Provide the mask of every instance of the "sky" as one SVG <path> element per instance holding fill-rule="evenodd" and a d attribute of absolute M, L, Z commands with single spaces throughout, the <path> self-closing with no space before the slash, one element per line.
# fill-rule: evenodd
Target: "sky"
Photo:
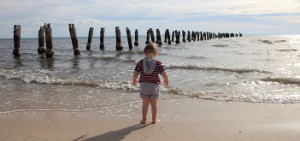
<path fill-rule="evenodd" d="M 217 32 L 228 32 L 248 34 L 265 34 L 290 35 L 300 34 L 300 0 L 0 0 L 0 38 L 13 38 L 13 25 L 21 25 L 22 29 L 22 38 L 37 38 L 39 27 L 47 23 L 51 23 L 54 37 L 69 37 L 68 23 L 75 24 L 77 31 L 77 36 L 82 37 L 88 36 L 89 27 L 94 27 L 94 36 L 100 36 L 100 28 L 105 27 L 105 36 L 113 36 L 115 32 L 115 27 L 119 26 L 123 35 L 126 34 L 125 30 L 127 26 L 131 31 L 132 36 L 135 29 L 138 29 L 140 35 L 145 35 L 147 29 L 151 28 L 155 29 L 159 28 L 163 34 L 165 29 L 176 30 L 185 30 Z"/>

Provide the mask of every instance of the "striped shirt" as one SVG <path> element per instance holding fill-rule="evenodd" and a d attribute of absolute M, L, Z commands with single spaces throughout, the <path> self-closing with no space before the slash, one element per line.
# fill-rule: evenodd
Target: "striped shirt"
<path fill-rule="evenodd" d="M 139 81 L 140 83 L 143 82 L 159 84 L 161 83 L 160 79 L 158 75 L 158 74 L 162 74 L 166 73 L 164 65 L 162 65 L 162 62 L 157 60 L 156 62 L 154 71 L 150 74 L 146 74 L 144 71 L 144 65 L 143 61 L 146 59 L 143 59 L 139 61 L 136 66 L 134 70 L 134 73 L 140 74 L 140 78 Z"/>

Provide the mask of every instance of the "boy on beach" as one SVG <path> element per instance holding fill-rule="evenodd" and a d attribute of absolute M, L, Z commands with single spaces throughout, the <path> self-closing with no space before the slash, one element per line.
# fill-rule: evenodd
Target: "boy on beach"
<path fill-rule="evenodd" d="M 161 61 L 157 60 L 158 53 L 158 49 L 157 44 L 153 43 L 150 43 L 146 45 L 144 49 L 144 53 L 145 57 L 138 62 L 134 70 L 132 81 L 134 81 L 132 83 L 135 87 L 139 81 L 140 85 L 140 97 L 141 97 L 143 101 L 142 110 L 142 118 L 141 123 L 146 125 L 146 121 L 149 104 L 151 105 L 152 119 L 152 124 L 155 124 L 160 121 L 156 118 L 157 114 L 157 100 L 159 96 L 159 84 L 161 83 L 160 79 L 158 75 L 161 74 L 164 79 L 164 84 L 168 86 L 169 82 L 168 75 L 165 70 L 165 67 L 163 66 Z M 140 77 L 138 82 L 137 78 L 140 73 Z"/>

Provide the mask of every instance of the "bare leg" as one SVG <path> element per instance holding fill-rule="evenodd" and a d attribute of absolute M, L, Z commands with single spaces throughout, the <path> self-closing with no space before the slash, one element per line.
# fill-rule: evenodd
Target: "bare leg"
<path fill-rule="evenodd" d="M 142 113 L 142 115 L 143 117 L 141 122 L 144 123 L 146 123 L 147 114 L 149 105 L 149 100 L 147 99 L 143 99 Z"/>
<path fill-rule="evenodd" d="M 154 124 L 158 121 L 157 118 L 157 99 L 152 99 L 150 100 L 152 115 L 152 123 Z"/>

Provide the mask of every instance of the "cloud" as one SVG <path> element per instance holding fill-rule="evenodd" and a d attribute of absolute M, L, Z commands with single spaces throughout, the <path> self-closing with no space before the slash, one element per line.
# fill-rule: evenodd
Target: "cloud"
<path fill-rule="evenodd" d="M 264 26 L 272 28 L 277 27 L 276 25 L 280 25 L 284 27 L 293 26 L 299 22 L 300 10 L 300 4 L 299 0 L 245 0 L 241 1 L 231 0 L 177 0 L 132 0 L 128 1 L 120 0 L 12 0 L 8 1 L 0 0 L 0 31 L 1 29 L 0 37 L 11 37 L 11 30 L 14 24 L 19 24 L 23 27 L 34 31 L 40 27 L 44 23 L 51 23 L 55 28 L 60 29 L 56 32 L 61 36 L 68 36 L 68 30 L 65 29 L 69 23 L 74 23 L 79 30 L 78 34 L 84 35 L 89 26 L 93 26 L 98 28 L 103 27 L 108 28 L 107 32 L 113 34 L 114 26 L 119 26 L 123 28 L 127 26 L 131 28 L 141 28 L 142 31 L 150 27 L 157 28 L 180 28 L 184 29 L 201 28 L 208 29 L 209 24 L 217 24 L 224 29 L 238 30 L 236 27 L 252 24 L 257 30 L 251 27 L 252 31 L 264 32 L 268 33 L 272 30 L 264 30 L 258 27 Z M 34 34 L 24 34 L 24 36 L 36 36 L 35 32 Z M 235 26 L 230 27 L 226 24 Z M 216 29 L 212 27 L 211 30 Z M 295 31 L 300 32 L 299 29 Z"/>

